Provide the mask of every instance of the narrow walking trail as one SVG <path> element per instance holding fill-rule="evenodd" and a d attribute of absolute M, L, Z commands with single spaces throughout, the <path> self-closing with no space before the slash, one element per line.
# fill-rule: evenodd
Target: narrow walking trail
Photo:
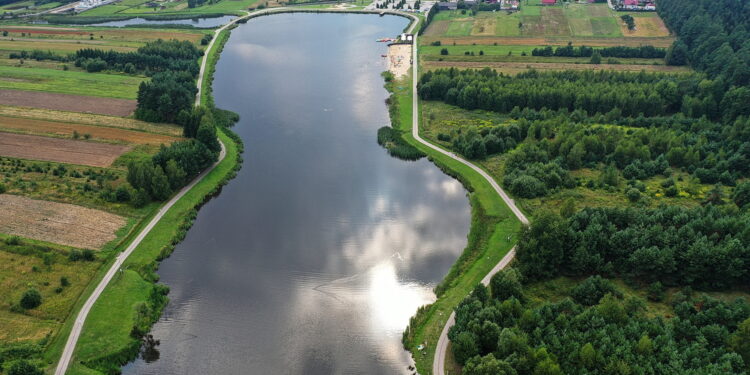
<path fill-rule="evenodd" d="M 84 304 L 78 314 L 67 340 L 61 357 L 54 372 L 55 375 L 64 375 L 67 371 L 71 361 L 86 319 L 93 306 L 127 259 L 162 218 L 181 198 L 214 169 L 217 165 L 223 161 L 226 155 L 226 148 L 223 142 L 219 141 L 221 148 L 218 160 L 184 187 L 166 203 L 123 252 L 118 255 L 115 261 Z M 197 83 L 198 90 L 195 105 L 199 107 L 202 88 L 202 82 L 208 59 L 208 53 L 213 47 L 216 37 L 220 31 L 237 22 L 242 17 L 239 17 L 217 30 L 213 38 L 207 47 L 201 65 Z"/>
<path fill-rule="evenodd" d="M 413 53 L 413 64 L 412 68 L 413 88 L 412 135 L 420 143 L 469 167 L 481 175 L 493 188 L 522 224 L 526 225 L 530 222 L 523 213 L 515 204 L 515 203 L 499 185 L 488 173 L 476 165 L 451 152 L 445 150 L 423 139 L 419 134 L 419 104 L 417 88 L 418 80 L 419 76 L 418 71 L 418 36 L 414 34 Z M 445 360 L 449 341 L 447 335 L 449 330 L 455 323 L 455 313 L 453 312 L 446 323 L 438 341 L 433 362 L 433 367 L 432 371 L 433 375 L 445 375 Z M 488 274 L 481 281 L 483 285 L 488 285 L 491 277 L 504 268 L 511 262 L 515 255 L 515 245 Z M 409 30 L 412 34 L 417 22 L 414 22 Z"/>

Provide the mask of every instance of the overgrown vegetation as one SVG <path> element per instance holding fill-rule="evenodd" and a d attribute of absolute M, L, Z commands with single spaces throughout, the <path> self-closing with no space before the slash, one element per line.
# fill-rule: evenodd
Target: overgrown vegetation
<path fill-rule="evenodd" d="M 386 88 L 391 92 L 391 96 L 387 99 L 386 103 L 388 107 L 391 125 L 380 128 L 377 133 L 377 143 L 388 150 L 389 154 L 403 160 L 417 160 L 425 156 L 425 154 L 407 142 L 403 137 L 404 130 L 402 130 L 401 118 L 399 104 L 397 97 L 393 92 L 392 85 L 395 84 L 393 75 L 389 72 L 384 72 L 383 76 L 386 82 Z"/>

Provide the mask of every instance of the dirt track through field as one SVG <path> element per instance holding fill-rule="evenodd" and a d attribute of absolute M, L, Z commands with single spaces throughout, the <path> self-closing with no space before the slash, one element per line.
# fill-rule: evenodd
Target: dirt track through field
<path fill-rule="evenodd" d="M 63 139 L 21 134 L 5 133 L 0 133 L 0 155 L 25 159 L 49 161 L 92 166 L 101 167 L 108 167 L 118 157 L 123 153 L 129 150 L 131 146 L 107 144 L 68 139 Z"/>
<path fill-rule="evenodd" d="M 128 116 L 136 109 L 136 100 L 94 97 L 66 94 L 32 91 L 10 90 L 0 90 L 0 104 L 5 105 L 19 106 L 77 112 L 84 112 L 117 116 Z"/>
<path fill-rule="evenodd" d="M 71 137 L 74 132 L 83 135 L 88 134 L 94 139 L 118 141 L 137 144 L 149 144 L 153 145 L 170 144 L 179 138 L 164 135 L 154 134 L 144 132 L 107 127 L 60 122 L 23 118 L 8 117 L 0 115 L 0 131 L 4 129 L 10 131 L 40 135 L 51 135 L 61 137 Z"/>
<path fill-rule="evenodd" d="M 123 217 L 102 211 L 74 205 L 33 199 L 9 194 L 0 194 L 0 225 L 0 233 L 15 235 L 79 248 L 92 249 L 98 249 L 116 238 L 115 232 L 127 223 Z"/>
<path fill-rule="evenodd" d="M 488 67 L 505 73 L 514 74 L 530 69 L 543 70 L 611 70 L 637 72 L 641 71 L 671 73 L 686 73 L 690 71 L 690 68 L 676 66 L 654 65 L 620 64 L 601 64 L 597 65 L 587 64 L 561 63 L 526 63 L 504 62 L 461 62 L 439 61 L 426 61 L 421 64 L 428 70 L 453 67 L 479 69 Z"/>

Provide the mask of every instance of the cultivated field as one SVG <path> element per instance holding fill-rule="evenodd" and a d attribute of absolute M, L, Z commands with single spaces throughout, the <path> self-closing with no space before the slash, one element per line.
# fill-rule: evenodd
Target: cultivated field
<path fill-rule="evenodd" d="M 591 57 L 554 57 L 532 56 L 532 50 L 538 47 L 575 45 L 599 48 L 621 46 L 633 47 L 648 46 L 667 49 L 675 41 L 656 13 L 634 13 L 636 29 L 630 32 L 620 17 L 625 13 L 614 12 L 605 4 L 600 3 L 541 6 L 537 0 L 526 2 L 521 2 L 521 11 L 473 12 L 468 10 L 442 11 L 437 14 L 421 39 L 420 56 L 425 68 L 430 69 L 453 66 L 458 67 L 479 68 L 488 67 L 512 74 L 532 68 L 541 69 L 563 70 L 610 69 L 628 71 L 638 71 L 681 72 L 687 69 L 664 66 L 664 59 L 644 58 L 624 58 L 604 59 L 602 65 L 587 65 Z"/>
<path fill-rule="evenodd" d="M 113 141 L 120 143 L 143 144 L 155 145 L 166 144 L 170 144 L 179 138 L 158 134 L 152 134 L 140 131 L 122 129 L 118 128 L 42 120 L 10 117 L 0 115 L 0 130 L 10 131 L 20 133 L 58 137 L 61 138 L 70 138 L 74 133 L 84 136 L 90 137 L 90 140 Z"/>
<path fill-rule="evenodd" d="M 79 248 L 92 249 L 99 249 L 112 240 L 116 239 L 116 232 L 126 224 L 126 220 L 120 216 L 94 209 L 68 204 L 37 200 L 9 194 L 0 194 L 0 207 L 3 213 L 0 217 L 0 232 Z"/>
<path fill-rule="evenodd" d="M 135 99 L 138 87 L 145 77 L 130 76 L 117 74 L 89 73 L 80 71 L 48 69 L 0 66 L 0 89 L 5 89 L 47 92 L 124 99 Z"/>
<path fill-rule="evenodd" d="M 131 148 L 131 146 L 100 143 L 69 139 L 62 139 L 20 134 L 0 133 L 0 155 L 16 158 L 36 160 L 42 160 L 72 164 L 105 167 L 111 165 L 115 159 Z"/>
<path fill-rule="evenodd" d="M 52 110 L 79 112 L 84 112 L 116 116 L 127 116 L 133 113 L 136 107 L 136 101 L 128 99 L 105 98 L 89 96 L 54 93 L 38 91 L 6 90 L 0 89 L 0 103 L 5 106 L 17 106 L 38 108 Z M 2 85 L 2 80 L 0 80 L 0 85 Z"/>
<path fill-rule="evenodd" d="M 10 106 L 0 105 L 0 116 L 35 119 L 42 120 L 99 126 L 136 130 L 175 137 L 181 137 L 183 133 L 182 128 L 176 125 L 151 123 L 128 118 L 86 113 L 66 112 L 36 108 L 25 108 Z"/>

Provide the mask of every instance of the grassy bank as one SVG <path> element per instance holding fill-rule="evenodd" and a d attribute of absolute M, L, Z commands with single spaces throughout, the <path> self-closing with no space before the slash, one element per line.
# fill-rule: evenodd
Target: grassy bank
<path fill-rule="evenodd" d="M 467 246 L 445 278 L 435 289 L 438 299 L 435 303 L 422 307 L 412 319 L 403 337 L 404 346 L 411 351 L 420 374 L 430 374 L 436 345 L 442 330 L 453 309 L 481 280 L 502 258 L 513 246 L 520 223 L 510 210 L 502 201 L 489 183 L 480 175 L 468 167 L 416 141 L 411 133 L 413 104 L 412 104 L 411 76 L 388 84 L 387 88 L 392 94 L 391 100 L 397 101 L 398 111 L 392 112 L 392 123 L 406 141 L 426 154 L 439 167 L 446 173 L 458 179 L 470 193 L 469 197 L 472 208 L 472 221 Z M 417 350 L 419 344 L 425 344 L 425 349 L 421 351 Z"/>
<path fill-rule="evenodd" d="M 79 340 L 68 374 L 89 374 L 94 372 L 83 363 L 102 369 L 119 366 L 122 362 L 133 359 L 141 342 L 131 336 L 131 331 L 136 323 L 136 306 L 149 299 L 155 288 L 157 262 L 169 255 L 176 244 L 180 242 L 193 222 L 198 207 L 219 191 L 222 185 L 233 177 L 239 165 L 241 146 L 222 130 L 218 135 L 227 148 L 227 155 L 224 160 L 181 199 L 177 202 L 159 222 L 125 263 L 121 274 L 116 277 L 101 296 L 91 311 Z M 160 316 L 160 310 L 151 311 L 152 323 Z"/>

